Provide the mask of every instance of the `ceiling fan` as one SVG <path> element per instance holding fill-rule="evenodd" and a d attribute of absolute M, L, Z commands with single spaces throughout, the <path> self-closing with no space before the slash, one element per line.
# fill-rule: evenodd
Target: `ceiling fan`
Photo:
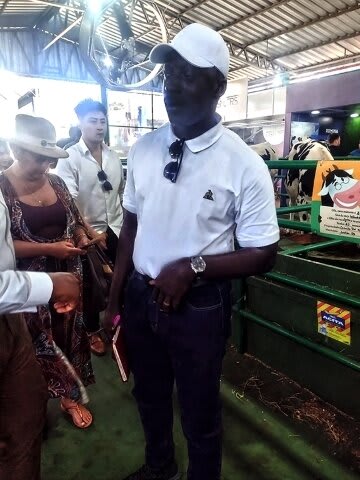
<path fill-rule="evenodd" d="M 161 70 L 162 65 L 153 65 L 148 58 L 150 47 L 139 41 L 134 31 L 139 30 L 136 26 L 148 24 L 148 31 L 155 29 L 160 31 L 161 42 L 168 42 L 168 36 L 164 19 L 155 3 L 139 0 L 133 0 L 125 4 L 120 0 L 98 0 L 96 4 L 97 8 L 91 7 L 91 2 L 88 3 L 80 25 L 79 36 L 79 48 L 86 66 L 94 78 L 100 83 L 113 90 L 126 90 L 139 88 L 154 80 Z M 114 32 L 113 39 L 109 37 L 109 30 Z"/>

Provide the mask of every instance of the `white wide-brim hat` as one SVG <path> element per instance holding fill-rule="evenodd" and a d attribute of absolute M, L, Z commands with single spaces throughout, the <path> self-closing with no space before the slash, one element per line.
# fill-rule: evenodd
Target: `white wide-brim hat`
<path fill-rule="evenodd" d="M 184 28 L 174 37 L 170 43 L 162 43 L 155 46 L 150 53 L 150 61 L 156 64 L 161 64 L 165 63 L 170 52 L 175 51 L 188 62 L 193 65 L 202 68 L 206 68 L 215 67 L 227 78 L 229 67 L 230 57 L 229 50 L 225 42 L 219 33 L 204 25 L 196 23 L 192 23 Z"/>
<path fill-rule="evenodd" d="M 56 132 L 54 127 L 51 122 L 43 118 L 25 114 L 17 114 L 15 120 L 15 135 L 7 141 L 11 144 L 16 145 L 28 151 L 51 158 L 57 159 L 60 158 L 66 158 L 70 155 L 64 150 L 56 145 Z"/>

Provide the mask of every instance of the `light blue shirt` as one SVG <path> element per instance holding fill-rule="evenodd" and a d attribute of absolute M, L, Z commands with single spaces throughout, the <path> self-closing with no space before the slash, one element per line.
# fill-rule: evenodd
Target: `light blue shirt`
<path fill-rule="evenodd" d="M 9 313 L 14 313 L 22 311 L 34 311 L 37 305 L 47 304 L 52 294 L 53 286 L 51 279 L 46 273 L 36 272 L 26 272 L 14 271 L 15 267 L 15 256 L 10 229 L 10 220 L 5 202 L 2 194 L 0 190 L 0 290 L 0 314 Z"/>

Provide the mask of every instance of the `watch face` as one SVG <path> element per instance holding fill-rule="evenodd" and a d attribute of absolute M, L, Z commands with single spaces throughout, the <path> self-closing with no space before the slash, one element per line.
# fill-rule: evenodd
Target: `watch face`
<path fill-rule="evenodd" d="M 202 272 L 205 270 L 206 266 L 206 264 L 202 257 L 193 257 L 191 260 L 192 265 L 195 271 L 198 272 Z"/>

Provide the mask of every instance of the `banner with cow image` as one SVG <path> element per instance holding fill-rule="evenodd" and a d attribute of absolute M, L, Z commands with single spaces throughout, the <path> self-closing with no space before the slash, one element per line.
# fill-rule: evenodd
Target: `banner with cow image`
<path fill-rule="evenodd" d="M 316 170 L 312 200 L 311 219 L 312 230 L 316 233 L 357 243 L 360 243 L 360 161 L 334 161 L 318 162 Z"/>

